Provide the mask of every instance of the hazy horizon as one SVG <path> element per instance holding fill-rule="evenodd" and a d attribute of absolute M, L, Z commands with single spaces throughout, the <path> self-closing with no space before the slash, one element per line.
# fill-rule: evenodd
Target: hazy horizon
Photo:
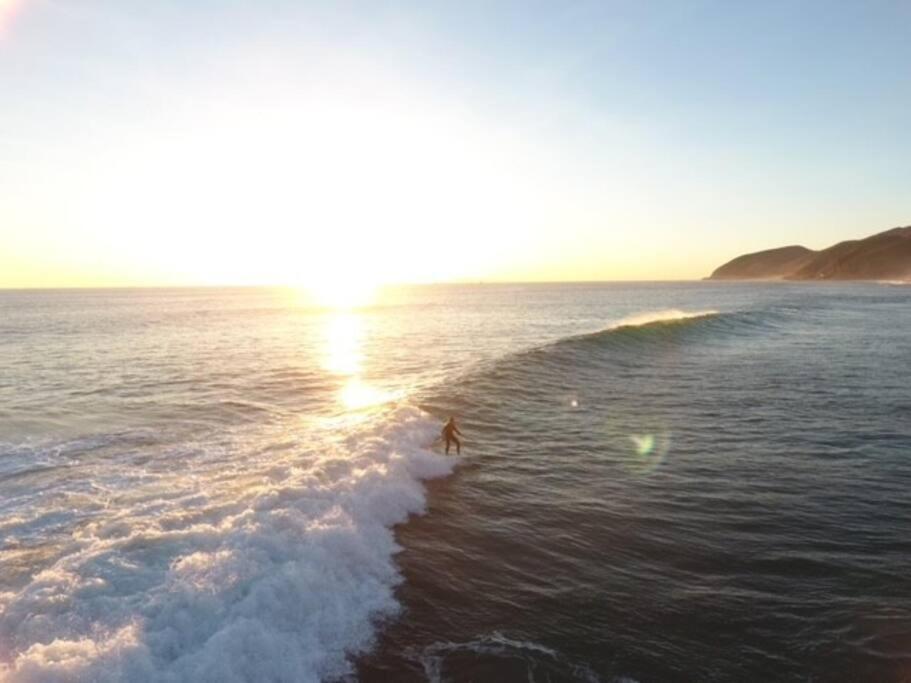
<path fill-rule="evenodd" d="M 665 280 L 655 279 L 625 280 L 455 280 L 428 282 L 389 282 L 377 283 L 381 287 L 425 287 L 469 285 L 575 285 L 598 284 L 616 284 L 633 283 L 637 284 L 660 283 L 675 283 L 698 282 L 707 278 L 697 278 L 693 279 Z M 0 291 L 44 290 L 97 289 L 101 290 L 110 289 L 276 289 L 298 289 L 300 286 L 281 283 L 246 284 L 213 283 L 209 284 L 191 284 L 165 285 L 161 284 L 113 285 L 76 285 L 66 286 L 0 287 Z"/>
<path fill-rule="evenodd" d="M 0 0 L 0 289 L 145 286 L 300 286 L 351 298 L 382 283 L 697 281 L 736 255 L 794 243 L 817 249 L 908 223 L 911 143 L 904 116 L 911 103 L 907 4 L 808 3 L 731 6 L 719 2 L 626 4 L 622 3 L 427 5 L 419 3 L 205 3 Z"/>

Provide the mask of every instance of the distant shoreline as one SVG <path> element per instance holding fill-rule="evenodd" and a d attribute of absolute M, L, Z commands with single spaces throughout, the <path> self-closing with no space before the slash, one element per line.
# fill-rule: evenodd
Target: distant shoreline
<path fill-rule="evenodd" d="M 715 270 L 707 279 L 711 280 L 782 281 L 869 281 L 891 283 L 911 281 L 911 226 L 894 228 L 863 239 L 844 241 L 819 251 L 815 251 L 799 245 L 786 246 L 738 256 Z"/>

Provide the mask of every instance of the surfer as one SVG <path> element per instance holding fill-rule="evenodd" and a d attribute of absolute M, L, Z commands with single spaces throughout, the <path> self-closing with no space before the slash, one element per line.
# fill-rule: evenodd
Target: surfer
<path fill-rule="evenodd" d="M 445 441 L 446 454 L 449 454 L 451 443 L 455 443 L 457 450 L 457 454 L 460 454 L 461 444 L 456 435 L 461 435 L 461 433 L 456 425 L 454 417 L 450 417 L 442 429 L 442 435 Z"/>

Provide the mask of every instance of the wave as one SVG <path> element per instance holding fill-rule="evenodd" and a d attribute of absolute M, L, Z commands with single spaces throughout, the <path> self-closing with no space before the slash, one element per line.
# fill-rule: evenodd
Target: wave
<path fill-rule="evenodd" d="M 235 436 L 215 441 L 169 443 L 163 453 L 160 440 L 143 433 L 126 440 L 124 433 L 61 445 L 32 444 L 17 452 L 30 458 L 0 460 L 0 476 L 21 478 L 30 468 L 69 465 L 85 468 L 66 491 L 34 491 L 33 516 L 11 518 L 0 529 L 7 538 L 47 537 L 61 512 L 85 511 L 84 518 L 66 526 L 50 567 L 0 594 L 0 678 L 15 683 L 54 681 L 319 681 L 353 675 L 352 658 L 372 648 L 378 625 L 400 611 L 393 591 L 402 579 L 393 557 L 398 550 L 392 527 L 425 510 L 424 479 L 449 475 L 457 461 L 434 453 L 426 447 L 438 434 L 439 422 L 413 407 L 396 406 L 354 427 L 340 419 L 297 435 L 281 424 L 264 427 L 278 431 L 264 438 L 259 425 L 243 424 Z M 679 332 L 769 324 L 768 314 L 665 310 L 626 317 L 597 332 L 561 339 L 552 344 L 502 358 L 481 379 L 496 386 L 478 393 L 496 402 L 504 396 L 498 390 L 542 392 L 541 381 L 563 386 L 566 364 L 591 355 L 591 343 L 640 352 L 645 341 L 675 339 Z M 587 679 L 586 669 L 545 648 L 495 634 L 466 643 L 439 643 L 421 653 L 429 679 L 439 679 L 445 658 L 462 651 L 527 662 L 530 676 Z M 558 373 L 527 373 L 528 354 L 556 360 Z M 108 446 L 119 450 L 116 458 L 85 456 Z M 441 400 L 441 412 L 450 412 L 452 394 Z M 486 414 L 478 408 L 472 418 L 482 422 Z"/>
<path fill-rule="evenodd" d="M 620 319 L 597 331 L 561 337 L 545 344 L 513 352 L 476 365 L 458 379 L 428 390 L 420 396 L 421 405 L 434 414 L 471 414 L 473 429 L 495 425 L 509 429 L 501 423 L 502 410 L 523 405 L 522 409 L 545 406 L 555 397 L 562 397 L 572 407 L 578 407 L 578 387 L 589 382 L 616 382 L 624 371 L 629 381 L 637 382 L 637 370 L 647 370 L 647 375 L 653 377 L 664 368 L 670 371 L 674 362 L 682 359 L 681 352 L 703 353 L 765 335 L 781 334 L 794 314 L 776 309 L 728 311 L 671 309 L 640 313 Z M 539 418 L 546 419 L 551 413 L 545 412 Z"/>
<path fill-rule="evenodd" d="M 612 342 L 618 342 L 621 346 L 633 341 L 637 346 L 649 341 L 659 341 L 691 330 L 704 329 L 706 325 L 721 323 L 729 328 L 738 323 L 737 318 L 743 313 L 723 313 L 716 310 L 687 311 L 674 309 L 648 311 L 627 316 L 597 331 L 568 336 L 532 351 L 551 351 L 581 344 L 585 346 L 594 343 L 601 345 Z"/>
<path fill-rule="evenodd" d="M 372 646 L 377 624 L 400 610 L 393 592 L 401 577 L 393 558 L 398 549 L 392 527 L 425 510 L 424 479 L 449 475 L 456 461 L 428 450 L 438 430 L 438 422 L 413 407 L 399 406 L 340 435 L 338 423 L 306 435 L 306 444 L 281 453 L 251 450 L 261 437 L 240 436 L 229 446 L 211 444 L 207 458 L 196 460 L 185 452 L 177 468 L 173 463 L 157 471 L 106 473 L 111 463 L 100 464 L 96 477 L 121 477 L 119 486 L 103 485 L 107 499 L 85 507 L 94 511 L 59 549 L 59 559 L 15 589 L 0 593 L 0 677 L 12 683 L 55 681 L 319 681 L 353 674 L 351 658 Z M 273 436 L 288 441 L 287 431 Z"/>
<path fill-rule="evenodd" d="M 636 327 L 640 327 L 711 318 L 719 315 L 719 311 L 715 310 L 693 311 L 684 311 L 677 309 L 669 309 L 660 311 L 640 313 L 622 319 L 608 328 L 609 330 Z"/>
<path fill-rule="evenodd" d="M 747 310 L 722 312 L 714 309 L 691 311 L 668 309 L 635 314 L 621 319 L 598 331 L 565 337 L 539 349 L 551 349 L 580 344 L 618 342 L 618 347 L 628 347 L 637 350 L 644 348 L 642 344 L 651 341 L 722 338 L 718 335 L 748 335 L 776 329 L 791 316 L 786 310 Z"/>

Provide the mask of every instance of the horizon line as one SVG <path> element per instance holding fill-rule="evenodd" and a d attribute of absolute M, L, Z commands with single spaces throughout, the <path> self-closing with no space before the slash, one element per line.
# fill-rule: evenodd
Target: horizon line
<path fill-rule="evenodd" d="M 306 285 L 270 283 L 246 284 L 223 284 L 175 284 L 91 285 L 0 287 L 0 292 L 15 291 L 56 291 L 79 290 L 143 290 L 166 289 L 290 289 L 305 290 L 310 288 Z M 485 286 L 507 285 L 582 284 L 676 283 L 709 281 L 705 278 L 628 279 L 544 280 L 467 280 L 408 282 L 389 282 L 376 285 L 377 290 L 387 287 L 447 286 L 456 285 Z"/>

